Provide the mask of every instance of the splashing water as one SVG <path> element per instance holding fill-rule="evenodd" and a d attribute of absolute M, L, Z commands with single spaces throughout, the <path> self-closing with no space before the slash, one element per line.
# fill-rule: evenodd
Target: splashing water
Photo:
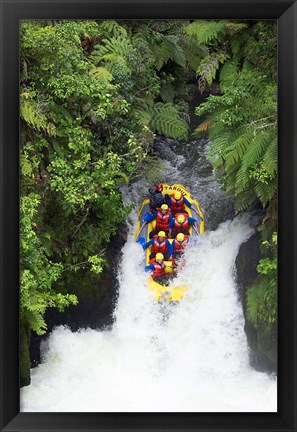
<path fill-rule="evenodd" d="M 256 371 L 249 366 L 247 345 L 242 308 L 237 296 L 234 269 L 234 262 L 241 243 L 247 240 L 254 230 L 246 215 L 221 223 L 216 230 L 206 232 L 196 243 L 188 246 L 185 266 L 178 274 L 177 281 L 188 285 L 189 289 L 183 300 L 175 305 L 160 305 L 153 298 L 147 288 L 147 277 L 140 265 L 143 258 L 142 247 L 134 241 L 133 235 L 137 214 L 132 214 L 129 220 L 131 228 L 128 240 L 123 249 L 123 258 L 118 274 L 120 289 L 113 328 L 105 331 L 87 329 L 74 332 L 63 326 L 56 328 L 42 346 L 43 363 L 32 370 L 32 380 L 31 385 L 21 389 L 21 411 L 127 412 L 265 412 L 277 410 L 277 387 L 276 378 Z M 137 183 L 130 192 L 130 199 L 143 192 L 144 183 Z"/>
<path fill-rule="evenodd" d="M 198 245 L 189 246 L 186 256 L 186 267 L 179 273 L 178 280 L 187 282 L 189 286 L 188 294 L 179 304 L 160 306 L 151 296 L 146 287 L 146 278 L 138 263 L 142 254 L 141 247 L 130 238 L 124 248 L 122 266 L 119 273 L 120 287 L 115 326 L 109 331 L 82 330 L 74 333 L 62 326 L 53 331 L 43 348 L 44 362 L 32 371 L 32 384 L 22 389 L 22 411 L 167 411 L 171 412 L 194 411 L 276 411 L 276 380 L 249 367 L 247 343 L 243 328 L 244 322 L 241 308 L 237 298 L 233 272 L 234 261 L 240 244 L 250 236 L 252 230 L 242 217 L 220 225 L 218 230 L 206 234 Z"/>

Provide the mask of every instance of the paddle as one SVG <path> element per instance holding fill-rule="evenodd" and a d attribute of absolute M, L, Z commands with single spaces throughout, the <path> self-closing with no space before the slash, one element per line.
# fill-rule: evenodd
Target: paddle
<path fill-rule="evenodd" d="M 136 241 L 138 241 L 140 234 L 142 230 L 146 224 L 146 222 L 144 222 L 141 227 L 136 239 Z"/>

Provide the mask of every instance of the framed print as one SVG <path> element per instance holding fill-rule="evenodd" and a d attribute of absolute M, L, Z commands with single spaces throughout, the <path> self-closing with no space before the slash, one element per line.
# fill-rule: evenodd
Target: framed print
<path fill-rule="evenodd" d="M 1 431 L 46 430 L 115 430 L 176 431 L 197 430 L 296 431 L 296 165 L 296 96 L 297 6 L 295 1 L 206 1 L 51 1 L 1 0 L 1 411 Z"/>

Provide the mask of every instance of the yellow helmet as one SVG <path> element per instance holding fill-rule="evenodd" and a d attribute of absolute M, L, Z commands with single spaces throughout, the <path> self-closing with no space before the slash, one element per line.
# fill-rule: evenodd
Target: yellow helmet
<path fill-rule="evenodd" d="M 176 238 L 178 242 L 180 242 L 184 241 L 184 234 L 182 233 L 178 233 L 180 234 L 177 234 Z"/>
<path fill-rule="evenodd" d="M 181 192 L 177 191 L 176 191 L 174 195 L 174 198 L 177 200 L 181 199 L 182 195 Z"/>
<path fill-rule="evenodd" d="M 160 231 L 158 234 L 159 237 L 166 237 L 166 235 L 164 231 Z"/>
<path fill-rule="evenodd" d="M 164 259 L 164 255 L 161 253 L 157 253 L 156 256 L 156 260 L 163 260 Z"/>
<path fill-rule="evenodd" d="M 178 223 L 183 223 L 185 220 L 185 216 L 182 214 L 180 214 L 177 219 Z"/>
<path fill-rule="evenodd" d="M 168 205 L 166 204 L 162 204 L 161 207 L 162 210 L 168 210 Z"/>

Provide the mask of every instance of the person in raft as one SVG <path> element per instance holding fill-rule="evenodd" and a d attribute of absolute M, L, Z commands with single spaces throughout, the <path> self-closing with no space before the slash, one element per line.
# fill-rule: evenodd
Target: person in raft
<path fill-rule="evenodd" d="M 182 194 L 180 191 L 176 191 L 174 194 L 170 195 L 170 197 L 169 206 L 173 216 L 178 213 L 188 213 L 185 209 L 185 205 L 186 205 L 200 217 L 199 213 L 198 212 L 186 198 Z"/>
<path fill-rule="evenodd" d="M 152 276 L 153 279 L 157 282 L 164 285 L 169 283 L 169 281 L 165 272 L 164 255 L 161 253 L 157 253 L 156 256 L 151 263 L 147 266 L 145 266 L 145 271 L 153 271 Z"/>
<path fill-rule="evenodd" d="M 171 256 L 171 245 L 167 238 L 166 239 L 166 235 L 164 231 L 160 231 L 157 235 L 154 235 L 153 239 L 143 245 L 143 249 L 145 250 L 150 246 L 152 246 L 152 252 L 149 257 L 150 259 L 155 258 L 157 253 L 161 253 L 164 255 L 164 259 L 167 261 L 170 254 Z"/>
<path fill-rule="evenodd" d="M 172 218 L 169 224 L 169 238 L 174 238 L 178 235 L 177 234 L 181 232 L 186 235 L 190 236 L 189 230 L 190 226 L 192 226 L 197 235 L 198 233 L 199 235 L 199 230 L 197 220 L 188 216 L 187 214 L 181 213 L 177 213 L 174 218 Z"/>
<path fill-rule="evenodd" d="M 161 207 L 161 205 L 165 203 L 165 198 L 163 194 L 162 193 L 163 189 L 163 185 L 160 183 L 159 183 L 155 185 L 155 189 L 149 189 L 150 197 L 150 210 L 153 214 L 154 213 L 158 210 L 157 209 Z"/>
<path fill-rule="evenodd" d="M 172 218 L 172 216 L 167 204 L 162 204 L 160 209 L 158 209 L 156 213 L 150 214 L 152 213 L 147 213 L 142 221 L 148 223 L 156 219 L 156 224 L 155 229 L 151 231 L 149 237 L 152 239 L 160 230 L 165 231 L 166 235 L 168 235 L 169 229 L 169 224 Z"/>
<path fill-rule="evenodd" d="M 181 232 L 179 233 L 178 233 L 176 237 L 172 243 L 172 258 L 175 260 L 176 260 L 180 259 L 184 252 L 189 240 L 189 236 L 184 234 Z M 169 257 L 170 259 L 171 257 L 171 256 Z"/>

